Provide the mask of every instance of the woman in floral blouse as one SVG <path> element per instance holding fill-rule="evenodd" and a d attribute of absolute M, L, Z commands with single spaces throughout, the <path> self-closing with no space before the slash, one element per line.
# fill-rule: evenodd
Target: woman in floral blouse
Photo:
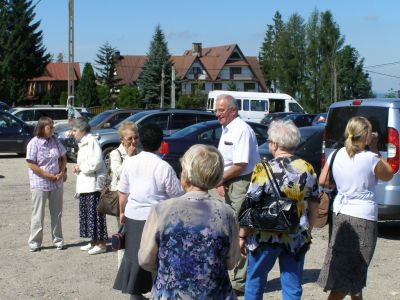
<path fill-rule="evenodd" d="M 248 267 L 246 280 L 245 299 L 262 299 L 269 272 L 275 264 L 276 259 L 279 259 L 280 275 L 282 290 L 282 299 L 301 299 L 302 291 L 301 285 L 305 255 L 311 242 L 310 228 L 307 217 L 308 211 L 308 201 L 316 199 L 318 190 L 316 175 L 310 164 L 292 154 L 300 142 L 300 133 L 297 127 L 290 121 L 283 121 L 279 120 L 271 123 L 268 130 L 268 137 L 269 149 L 274 158 L 269 163 L 280 187 L 281 192 L 289 198 L 297 201 L 297 209 L 300 220 L 299 226 L 293 233 L 287 234 L 265 231 L 254 231 L 249 228 L 240 227 L 240 243 L 242 255 L 247 255 L 248 261 Z M 248 191 L 254 191 L 263 186 L 266 193 L 273 193 L 264 166 L 260 163 L 255 166 Z"/>
<path fill-rule="evenodd" d="M 180 197 L 162 202 L 153 207 L 143 230 L 139 253 L 139 263 L 146 270 L 156 272 L 156 275 L 152 290 L 152 299 L 236 299 L 229 279 L 228 270 L 234 267 L 240 256 L 238 236 L 238 226 L 234 211 L 226 204 L 211 197 L 207 191 L 219 183 L 223 174 L 223 158 L 215 147 L 204 145 L 194 145 L 185 154 L 182 159 L 182 167 L 181 182 L 186 194 Z"/>

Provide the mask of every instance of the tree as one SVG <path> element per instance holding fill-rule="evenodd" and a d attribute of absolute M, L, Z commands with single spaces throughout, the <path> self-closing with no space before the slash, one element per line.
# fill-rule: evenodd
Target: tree
<path fill-rule="evenodd" d="M 141 104 L 140 99 L 141 101 L 140 93 L 137 87 L 133 86 L 123 86 L 120 90 L 120 91 L 117 97 L 117 103 L 116 103 L 118 108 L 140 108 Z"/>
<path fill-rule="evenodd" d="M 387 92 L 384 97 L 387 98 L 400 98 L 400 90 L 395 91 L 393 88 L 390 88 Z"/>
<path fill-rule="evenodd" d="M 107 42 L 101 46 L 98 51 L 97 58 L 94 62 L 98 65 L 95 70 L 98 70 L 97 77 L 100 83 L 107 86 L 110 89 L 115 88 L 119 80 L 115 75 L 115 64 L 114 55 L 117 50 L 113 47 Z"/>
<path fill-rule="evenodd" d="M 6 32 L 2 34 L 3 44 L 2 49 L 1 70 L 9 98 L 20 103 L 25 98 L 26 84 L 28 79 L 42 75 L 46 65 L 50 60 L 50 55 L 46 53 L 46 49 L 43 45 L 43 36 L 42 31 L 38 29 L 40 25 L 40 21 L 34 22 L 35 16 L 34 10 L 36 6 L 32 5 L 32 1 L 26 0 L 11 0 L 2 2 L 2 9 L 1 16 L 3 25 L 3 29 L 6 28 Z"/>
<path fill-rule="evenodd" d="M 177 102 L 176 107 L 182 109 L 204 109 L 206 108 L 207 98 L 208 95 L 204 92 L 203 87 L 204 89 L 204 83 L 198 82 L 195 89 L 193 94 L 191 95 L 186 95 L 180 94 Z"/>
<path fill-rule="evenodd" d="M 58 63 L 60 63 L 64 62 L 64 53 L 60 52 L 56 55 L 55 61 Z"/>
<path fill-rule="evenodd" d="M 82 105 L 86 107 L 90 106 L 94 106 L 98 105 L 98 101 L 97 88 L 96 79 L 92 65 L 90 63 L 86 63 L 84 66 L 83 72 L 78 86 L 76 96 L 77 94 L 77 105 Z"/>
<path fill-rule="evenodd" d="M 161 29 L 160 25 L 157 25 L 153 39 L 151 42 L 149 50 L 147 54 L 147 59 L 144 64 L 143 69 L 138 79 L 138 86 L 142 96 L 145 100 L 159 103 L 160 101 L 162 74 L 164 72 L 164 95 L 165 99 L 169 99 L 171 82 L 171 72 L 172 64 L 171 59 L 164 34 Z"/>
<path fill-rule="evenodd" d="M 110 90 L 107 86 L 103 85 L 99 85 L 98 87 L 97 85 L 97 96 L 99 100 L 101 106 L 109 108 L 111 107 L 112 103 Z"/>

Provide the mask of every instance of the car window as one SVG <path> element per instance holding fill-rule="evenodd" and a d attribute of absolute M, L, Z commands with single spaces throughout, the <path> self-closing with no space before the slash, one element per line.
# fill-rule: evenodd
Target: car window
<path fill-rule="evenodd" d="M 112 111 L 106 111 L 97 115 L 92 119 L 89 122 L 90 126 L 92 127 L 96 127 L 105 119 L 110 115 L 112 114 Z"/>
<path fill-rule="evenodd" d="M 49 117 L 54 120 L 54 110 L 44 109 L 35 109 L 35 112 L 34 121 L 38 121 L 40 117 L 45 116 Z"/>
<path fill-rule="evenodd" d="M 388 136 L 387 126 L 388 122 L 388 108 L 382 107 L 354 106 L 348 106 L 344 107 L 340 107 L 329 109 L 328 121 L 326 128 L 326 148 L 336 148 L 339 146 L 343 146 L 345 128 L 349 119 L 354 116 L 362 116 L 368 119 L 371 123 L 373 132 L 378 132 L 378 147 L 379 151 L 387 151 L 386 144 Z"/>
<path fill-rule="evenodd" d="M 110 127 L 113 127 L 127 118 L 132 114 L 128 112 L 123 112 L 125 113 L 119 113 L 109 119 L 107 123 L 110 123 Z"/>
<path fill-rule="evenodd" d="M 285 99 L 269 99 L 270 105 L 269 112 L 271 113 L 280 112 L 284 112 L 285 110 Z"/>
<path fill-rule="evenodd" d="M 54 115 L 54 120 L 67 120 L 68 118 L 68 113 L 66 109 L 61 109 L 59 110 L 55 110 L 53 111 Z"/>
<path fill-rule="evenodd" d="M 18 123 L 18 121 L 8 115 L 0 115 L 0 128 L 18 128 L 22 126 Z"/>
<path fill-rule="evenodd" d="M 214 130 L 212 129 L 208 129 L 210 130 L 207 130 L 198 135 L 198 139 L 201 140 L 205 141 L 206 140 L 208 141 L 213 140 L 214 136 L 214 134 L 213 136 Z"/>
<path fill-rule="evenodd" d="M 266 100 L 251 100 L 251 111 L 256 111 L 267 112 L 268 110 L 268 101 Z"/>
<path fill-rule="evenodd" d="M 15 113 L 15 116 L 19 118 L 24 121 L 34 121 L 34 110 L 22 110 L 24 111 L 19 111 Z"/>
<path fill-rule="evenodd" d="M 173 130 L 180 129 L 184 128 L 188 126 L 196 123 L 196 114 L 187 113 L 172 113 L 171 116 L 171 120 L 170 124 L 169 129 Z"/>
<path fill-rule="evenodd" d="M 257 141 L 258 145 L 260 145 L 266 142 L 268 138 L 267 129 L 264 127 L 258 126 L 255 124 L 250 124 L 250 125 L 255 133 L 255 134 Z"/>
<path fill-rule="evenodd" d="M 216 120 L 216 116 L 213 114 L 200 114 L 198 115 L 197 116 L 197 120 L 198 124 L 200 122 L 215 120 Z"/>
<path fill-rule="evenodd" d="M 149 116 L 138 123 L 139 126 L 141 126 L 149 124 L 156 124 L 162 128 L 163 130 L 167 130 L 168 128 L 168 122 L 169 116 L 168 112 L 163 114 L 149 115 Z"/>
<path fill-rule="evenodd" d="M 298 104 L 294 102 L 289 102 L 289 111 L 291 112 L 304 113 L 303 109 Z"/>

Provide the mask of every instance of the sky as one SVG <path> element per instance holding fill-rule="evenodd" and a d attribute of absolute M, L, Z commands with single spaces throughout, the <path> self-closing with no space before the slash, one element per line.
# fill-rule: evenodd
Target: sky
<path fill-rule="evenodd" d="M 268 0 L 204 0 L 200 1 L 180 0 L 148 0 L 144 1 L 126 0 L 75 0 L 74 6 L 75 48 L 75 62 L 94 62 L 100 46 L 107 42 L 119 50 L 122 55 L 145 55 L 148 51 L 156 27 L 159 23 L 165 35 L 171 55 L 182 55 L 184 51 L 190 49 L 193 42 L 201 42 L 204 48 L 236 43 L 246 56 L 258 56 L 268 24 L 273 24 L 273 15 L 279 10 L 285 23 L 293 13 L 297 13 L 307 20 L 315 9 L 321 12 L 330 10 L 344 37 L 346 45 L 350 45 L 358 50 L 360 57 L 364 59 L 365 70 L 369 72 L 372 82 L 372 90 L 378 95 L 386 93 L 389 89 L 400 90 L 400 41 L 398 33 L 400 26 L 400 1 L 396 0 Z M 68 0 L 33 0 L 36 4 L 36 19 L 41 21 L 40 29 L 43 31 L 44 45 L 51 54 L 63 53 L 66 61 L 68 52 Z"/>

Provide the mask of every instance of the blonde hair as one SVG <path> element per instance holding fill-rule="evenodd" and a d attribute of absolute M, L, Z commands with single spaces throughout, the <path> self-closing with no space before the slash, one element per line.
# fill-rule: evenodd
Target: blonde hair
<path fill-rule="evenodd" d="M 189 148 L 185 153 L 181 159 L 182 170 L 181 177 L 187 179 L 190 184 L 203 190 L 208 190 L 214 188 L 222 179 L 224 168 L 224 163 L 223 158 L 219 151 L 214 146 L 197 144 Z"/>
<path fill-rule="evenodd" d="M 138 129 L 137 125 L 133 122 L 126 122 L 122 123 L 118 130 L 118 133 L 121 138 L 122 138 L 125 131 L 132 131 L 138 134 Z"/>
<path fill-rule="evenodd" d="M 346 126 L 345 133 L 345 137 L 346 139 L 344 144 L 347 152 L 350 157 L 351 157 L 363 150 L 354 142 L 358 142 L 363 137 L 367 138 L 368 131 L 372 131 L 372 126 L 368 119 L 360 116 L 356 116 L 351 118 L 348 122 Z"/>

